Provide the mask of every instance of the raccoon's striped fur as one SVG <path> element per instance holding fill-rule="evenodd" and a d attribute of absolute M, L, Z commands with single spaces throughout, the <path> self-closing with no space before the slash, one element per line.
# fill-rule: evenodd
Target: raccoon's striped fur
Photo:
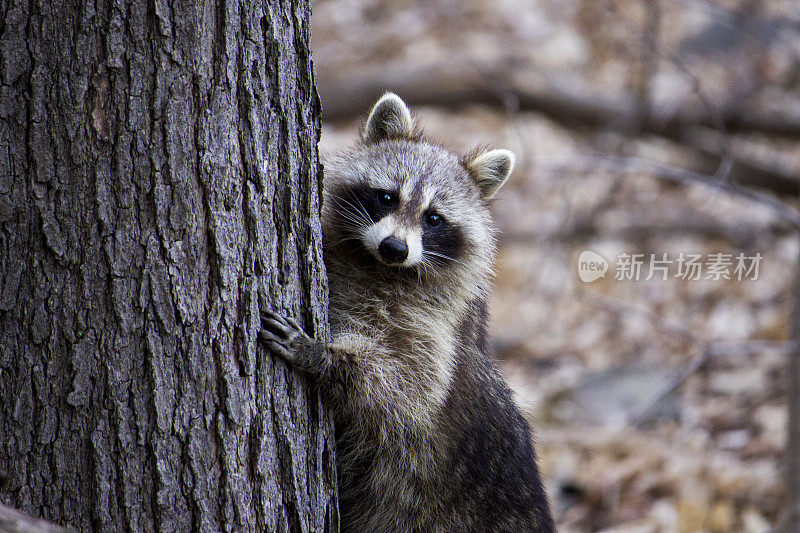
<path fill-rule="evenodd" d="M 513 154 L 499 149 L 464 159 L 419 136 L 407 107 L 395 94 L 387 93 L 373 108 L 359 143 L 326 162 L 323 216 L 324 252 L 330 287 L 330 314 L 333 342 L 324 345 L 309 338 L 291 321 L 270 312 L 263 313 L 261 337 L 269 349 L 317 378 L 335 415 L 342 530 L 358 532 L 429 531 L 554 531 L 537 467 L 529 429 L 487 353 L 485 301 L 494 254 L 493 229 L 486 203 L 506 180 L 513 166 Z"/>

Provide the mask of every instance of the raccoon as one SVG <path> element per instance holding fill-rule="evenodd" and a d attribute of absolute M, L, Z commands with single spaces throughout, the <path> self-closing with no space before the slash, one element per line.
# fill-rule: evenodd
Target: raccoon
<path fill-rule="evenodd" d="M 492 150 L 462 158 L 422 137 L 403 100 L 388 92 L 372 107 L 359 142 L 326 162 L 323 208 L 324 258 L 330 285 L 330 318 L 333 341 L 324 344 L 309 337 L 294 321 L 270 311 L 263 312 L 260 339 L 271 352 L 311 375 L 319 384 L 335 418 L 341 531 L 380 532 L 554 531 L 554 527 L 536 461 L 529 428 L 488 354 L 486 335 L 486 304 L 495 246 L 487 203 L 508 178 L 515 160 L 508 150 Z"/>

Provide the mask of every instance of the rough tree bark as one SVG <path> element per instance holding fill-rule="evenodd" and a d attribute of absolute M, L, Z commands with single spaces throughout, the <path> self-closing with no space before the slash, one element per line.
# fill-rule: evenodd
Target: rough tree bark
<path fill-rule="evenodd" d="M 36 516 L 83 530 L 323 531 L 337 529 L 334 446 L 330 419 L 304 381 L 257 347 L 258 308 L 266 305 L 302 319 L 313 334 L 327 337 L 326 299 L 319 220 L 321 174 L 317 156 L 320 111 L 310 63 L 308 2 L 203 0 L 197 3 L 131 0 L 84 2 L 0 0 L 0 502 Z"/>

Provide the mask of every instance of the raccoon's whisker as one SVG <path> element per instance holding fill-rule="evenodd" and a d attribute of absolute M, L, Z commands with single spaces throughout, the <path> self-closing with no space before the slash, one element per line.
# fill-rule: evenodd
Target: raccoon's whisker
<path fill-rule="evenodd" d="M 361 210 L 359 210 L 354 206 L 352 207 L 348 206 L 344 206 L 339 210 L 337 211 L 342 217 L 357 221 L 362 224 L 367 225 L 372 222 Z"/>
<path fill-rule="evenodd" d="M 357 211 L 363 215 L 366 220 L 371 220 L 364 206 L 352 190 L 348 190 L 348 195 L 352 198 L 352 202 L 344 198 L 339 197 L 343 201 L 354 208 Z"/>
<path fill-rule="evenodd" d="M 423 271 L 426 276 L 434 272 L 434 268 L 436 265 L 423 255 L 422 259 L 420 263 L 421 269 L 422 270 L 418 269 L 418 273 L 420 274 L 420 283 L 421 281 L 421 274 Z"/>
<path fill-rule="evenodd" d="M 354 197 L 355 204 L 352 202 L 338 195 L 333 195 L 332 198 L 336 202 L 338 207 L 339 207 L 338 212 L 343 215 L 347 214 L 352 215 L 360 220 L 362 220 L 365 226 L 371 224 L 372 222 L 363 205 Z"/>
<path fill-rule="evenodd" d="M 343 220 L 350 223 L 354 228 L 359 230 L 367 228 L 368 226 L 372 224 L 371 220 L 367 218 L 362 214 L 348 209 L 348 210 L 339 211 L 339 214 Z"/>
<path fill-rule="evenodd" d="M 340 211 L 345 211 L 364 216 L 366 215 L 363 206 L 357 205 L 343 198 L 335 197 L 333 199 L 335 200 Z"/>
<path fill-rule="evenodd" d="M 332 247 L 340 244 L 344 242 L 353 241 L 357 241 L 361 242 L 361 239 L 358 237 L 345 237 L 333 243 L 331 243 Z"/>
<path fill-rule="evenodd" d="M 434 258 L 430 258 L 425 261 L 426 266 L 432 269 L 434 268 L 443 266 L 438 259 Z"/>
<path fill-rule="evenodd" d="M 353 205 L 351 201 L 346 198 L 340 195 L 336 194 L 331 194 L 330 197 L 338 201 Z M 349 196 L 357 203 L 360 203 L 356 197 L 353 193 L 348 191 Z"/>
<path fill-rule="evenodd" d="M 350 216 L 346 216 L 342 214 L 344 221 L 350 223 L 346 225 L 349 229 L 356 230 L 360 230 L 364 229 L 370 225 L 361 220 Z"/>
<path fill-rule="evenodd" d="M 429 250 L 423 250 L 423 255 L 427 255 L 432 256 L 435 258 L 439 258 L 455 262 L 464 265 L 464 263 L 456 259 L 441 253 L 436 252 Z"/>

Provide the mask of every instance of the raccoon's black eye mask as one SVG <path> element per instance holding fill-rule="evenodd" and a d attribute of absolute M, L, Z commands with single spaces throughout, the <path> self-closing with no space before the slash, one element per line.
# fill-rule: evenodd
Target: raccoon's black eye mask
<path fill-rule="evenodd" d="M 380 189 L 375 189 L 365 186 L 352 188 L 347 191 L 346 196 L 356 201 L 373 222 L 377 222 L 387 215 L 396 210 L 399 204 L 399 198 L 396 192 Z"/>
<path fill-rule="evenodd" d="M 375 191 L 375 195 L 378 203 L 382 206 L 386 208 L 394 208 L 399 204 L 399 199 L 397 193 L 379 189 Z"/>
<path fill-rule="evenodd" d="M 441 226 L 445 221 L 444 217 L 443 217 L 434 211 L 430 211 L 425 214 L 425 221 L 428 226 L 435 228 Z"/>

